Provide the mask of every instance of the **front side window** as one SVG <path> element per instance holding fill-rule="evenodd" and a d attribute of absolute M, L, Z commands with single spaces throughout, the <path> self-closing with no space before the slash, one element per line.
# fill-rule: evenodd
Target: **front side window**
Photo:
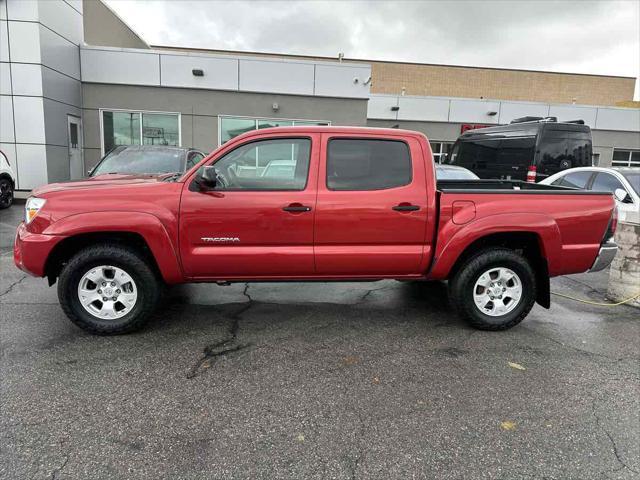
<path fill-rule="evenodd" d="M 179 114 L 149 113 L 136 111 L 102 111 L 103 151 L 106 153 L 121 145 L 146 145 L 179 146 L 180 142 L 180 119 Z"/>
<path fill-rule="evenodd" d="M 327 187 L 331 190 L 377 190 L 388 189 L 408 185 L 412 179 L 412 165 L 408 146 L 405 142 L 391 140 L 347 139 L 331 139 L 328 144 L 327 161 Z"/>
<path fill-rule="evenodd" d="M 243 145 L 228 153 L 213 164 L 217 177 L 217 190 L 305 190 L 309 168 L 311 143 L 310 139 L 297 138 L 295 139 L 274 139 L 254 142 Z"/>
<path fill-rule="evenodd" d="M 613 193 L 617 189 L 622 189 L 626 191 L 623 186 L 621 182 L 614 176 L 610 174 L 601 172 L 596 174 L 595 178 L 592 185 L 591 190 L 596 191 L 605 192 L 609 192 Z"/>

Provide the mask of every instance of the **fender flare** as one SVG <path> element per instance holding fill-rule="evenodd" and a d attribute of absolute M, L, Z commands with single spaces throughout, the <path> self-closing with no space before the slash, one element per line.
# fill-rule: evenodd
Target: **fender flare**
<path fill-rule="evenodd" d="M 98 212 L 82 213 L 65 217 L 48 226 L 42 234 L 62 236 L 67 238 L 84 234 L 94 234 L 112 232 L 134 233 L 141 236 L 148 246 L 157 264 L 161 274 L 166 283 L 172 284 L 181 282 L 184 278 L 179 260 L 178 249 L 165 227 L 158 217 L 148 213 L 124 211 L 102 211 Z"/>
<path fill-rule="evenodd" d="M 562 241 L 559 227 L 553 218 L 546 215 L 535 213 L 506 213 L 487 216 L 471 222 L 460 228 L 450 222 L 443 227 L 439 235 L 446 238 L 448 233 L 452 232 L 447 243 L 439 248 L 437 247 L 433 266 L 429 274 L 429 278 L 436 279 L 446 279 L 461 254 L 474 242 L 490 235 L 502 233 L 532 233 L 536 235 L 539 241 L 541 254 L 548 264 L 549 274 L 552 276 L 561 269 L 562 255 Z"/>

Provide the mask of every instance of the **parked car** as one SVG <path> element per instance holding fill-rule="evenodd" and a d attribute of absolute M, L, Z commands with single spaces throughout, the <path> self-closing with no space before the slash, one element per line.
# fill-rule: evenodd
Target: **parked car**
<path fill-rule="evenodd" d="M 15 185 L 15 177 L 14 172 L 5 153 L 0 149 L 0 209 L 5 209 L 13 205 Z"/>
<path fill-rule="evenodd" d="M 196 149 L 166 146 L 140 145 L 133 145 L 129 146 L 118 146 L 107 153 L 89 173 L 90 178 L 106 174 L 151 174 L 183 172 L 189 169 L 201 161 L 207 155 Z"/>
<path fill-rule="evenodd" d="M 590 128 L 581 120 L 569 122 L 558 122 L 556 117 L 523 117 L 513 120 L 511 124 L 465 131 L 458 139 L 452 148 L 451 154 L 447 159 L 447 163 L 467 168 L 483 179 L 513 179 L 534 182 L 539 181 L 565 169 L 592 165 L 592 140 Z"/>
<path fill-rule="evenodd" d="M 476 180 L 480 178 L 477 175 L 465 168 L 453 165 L 441 164 L 435 164 L 436 180 Z"/>
<path fill-rule="evenodd" d="M 619 212 L 620 220 L 636 223 L 640 223 L 640 168 L 630 167 L 607 168 L 593 167 L 586 167 L 582 168 L 576 168 L 560 172 L 539 183 L 596 191 L 608 192 L 614 194 Z"/>
<path fill-rule="evenodd" d="M 163 285 L 191 282 L 402 280 L 448 280 L 453 305 L 476 329 L 505 330 L 524 320 L 536 301 L 547 309 L 550 305 L 549 277 L 605 268 L 618 250 L 612 238 L 616 227 L 615 204 L 611 194 L 515 181 L 463 181 L 436 183 L 434 163 L 424 134 L 394 129 L 299 126 L 255 130 L 234 138 L 182 176 L 104 176 L 86 181 L 53 184 L 36 189 L 25 205 L 25 220 L 18 228 L 14 249 L 14 261 L 20 269 L 58 284 L 58 298 L 66 315 L 77 325 L 94 334 L 117 334 L 140 328 L 154 310 Z M 285 151 L 296 166 L 292 177 L 240 176 L 235 173 L 238 166 Z"/>

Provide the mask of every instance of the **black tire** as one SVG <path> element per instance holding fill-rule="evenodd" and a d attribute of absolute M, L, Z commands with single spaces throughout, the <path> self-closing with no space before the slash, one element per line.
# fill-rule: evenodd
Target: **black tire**
<path fill-rule="evenodd" d="M 158 303 L 163 285 L 146 259 L 136 251 L 125 246 L 109 244 L 101 244 L 85 248 L 72 257 L 64 267 L 60 275 L 58 283 L 58 298 L 65 313 L 72 322 L 87 332 L 98 335 L 114 335 L 128 333 L 139 329 L 145 325 Z M 125 315 L 119 318 L 104 320 L 90 313 L 81 305 L 78 293 L 78 286 L 84 274 L 92 269 L 102 265 L 107 265 L 117 267 L 125 271 L 135 282 L 138 296 L 134 307 Z"/>
<path fill-rule="evenodd" d="M 14 193 L 13 184 L 10 180 L 6 178 L 2 178 L 0 181 L 0 209 L 5 209 L 10 207 L 13 203 L 14 197 Z"/>
<path fill-rule="evenodd" d="M 449 285 L 450 301 L 460 316 L 476 329 L 492 331 L 499 331 L 509 329 L 521 322 L 529 313 L 533 307 L 536 297 L 536 286 L 535 273 L 527 259 L 512 250 L 504 248 L 490 248 L 482 251 L 466 262 L 454 275 L 450 280 Z M 483 313 L 476 305 L 474 299 L 474 288 L 478 280 L 487 270 L 499 267 L 507 268 L 517 274 L 522 284 L 522 294 L 516 306 L 509 312 L 499 316 L 493 316 Z"/>

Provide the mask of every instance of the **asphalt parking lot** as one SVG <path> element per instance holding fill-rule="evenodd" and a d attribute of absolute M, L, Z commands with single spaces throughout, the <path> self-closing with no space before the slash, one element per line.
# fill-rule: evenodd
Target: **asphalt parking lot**
<path fill-rule="evenodd" d="M 174 479 L 246 478 L 347 479 L 395 478 L 464 479 L 640 479 L 640 314 L 632 307 L 596 307 L 556 297 L 550 311 L 536 306 L 527 320 L 509 332 L 493 333 L 472 330 L 451 314 L 443 285 L 393 282 L 355 283 L 192 285 L 173 288 L 149 327 L 137 334 L 104 338 L 87 335 L 69 322 L 58 305 L 55 288 L 47 288 L 45 280 L 27 277 L 13 266 L 10 245 L 22 212 L 22 204 L 0 212 L 0 478 L 13 479 L 169 478 Z M 553 279 L 553 291 L 603 302 L 607 272 Z"/>

